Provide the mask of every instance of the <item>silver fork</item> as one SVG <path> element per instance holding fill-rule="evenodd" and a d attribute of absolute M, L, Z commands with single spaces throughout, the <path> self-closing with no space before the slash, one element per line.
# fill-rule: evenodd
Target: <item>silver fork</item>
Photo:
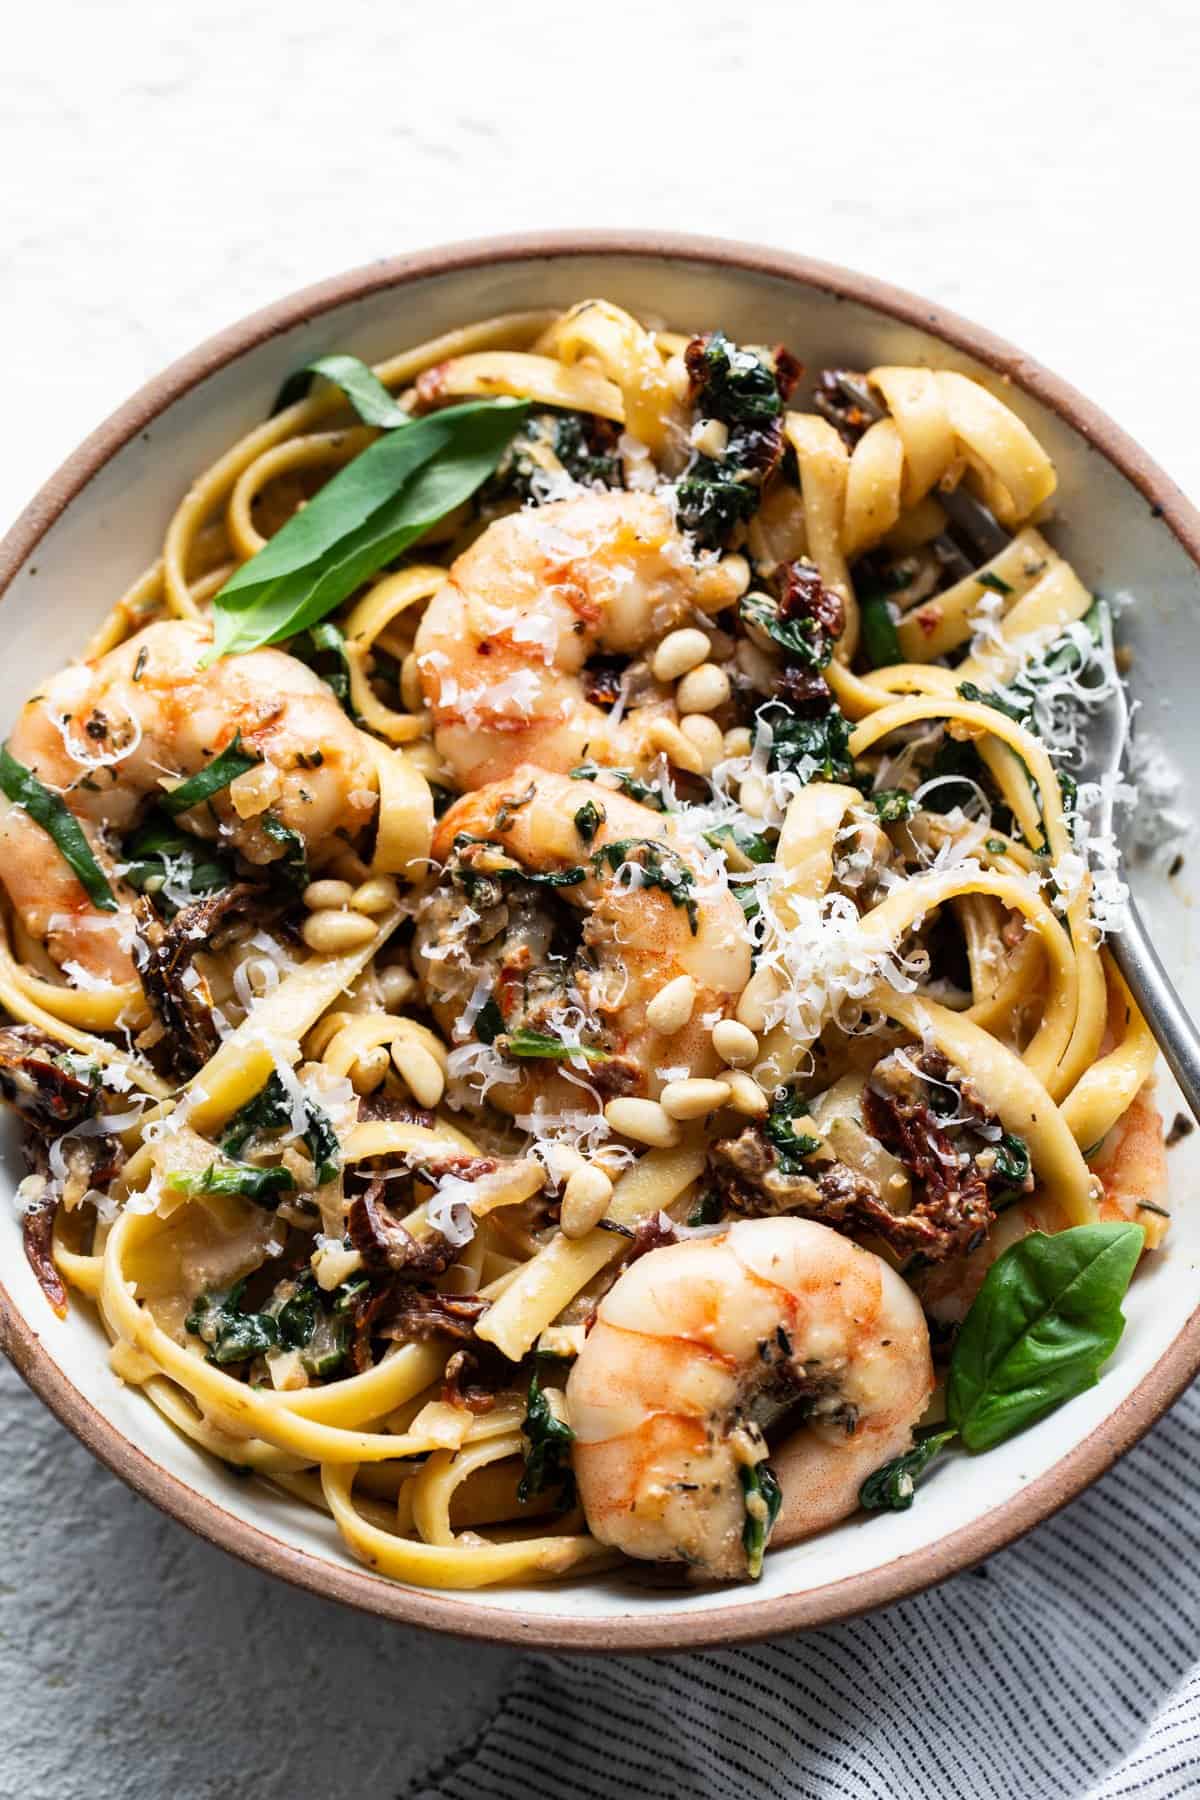
<path fill-rule="evenodd" d="M 1108 937 L 1107 946 L 1149 1026 L 1193 1115 L 1200 1123 L 1200 1035 L 1154 948 L 1144 919 L 1130 893 L 1121 930 Z M 1128 733 L 1129 707 L 1123 682 L 1117 681 L 1112 693 L 1090 710 L 1085 754 L 1077 774 L 1080 783 L 1098 783 L 1101 797 L 1095 818 L 1099 832 L 1111 832 L 1114 820 L 1114 792 Z M 962 488 L 936 495 L 951 522 L 981 562 L 992 558 L 1010 542 L 1010 536 L 986 506 Z M 848 399 L 871 418 L 884 417 L 884 410 L 866 384 L 852 375 L 838 374 L 838 384 Z M 1106 650 L 1112 654 L 1111 622 L 1106 608 L 1100 608 L 1100 627 Z"/>

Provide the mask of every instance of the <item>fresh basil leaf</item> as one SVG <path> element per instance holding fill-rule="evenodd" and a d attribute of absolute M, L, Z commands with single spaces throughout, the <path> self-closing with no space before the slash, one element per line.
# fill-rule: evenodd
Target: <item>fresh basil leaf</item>
<path fill-rule="evenodd" d="M 528 410 L 525 402 L 501 399 L 447 408 L 388 432 L 342 469 L 228 580 L 213 601 L 217 635 L 209 659 L 279 641 L 316 624 L 383 565 L 393 560 L 429 527 L 471 495 L 493 470 Z"/>
<path fill-rule="evenodd" d="M 220 1142 L 220 1148 L 227 1157 L 236 1158 L 255 1133 L 291 1128 L 293 1113 L 292 1102 L 278 1074 L 273 1072 L 264 1087 L 233 1115 Z M 306 1095 L 303 1104 L 305 1123 L 302 1136 L 315 1166 L 315 1180 L 319 1187 L 335 1178 L 341 1165 L 340 1142 L 327 1113 Z"/>
<path fill-rule="evenodd" d="M 480 1042 L 489 1045 L 504 1031 L 504 1019 L 495 998 L 489 997 L 479 1011 L 474 1022 L 475 1035 Z"/>
<path fill-rule="evenodd" d="M 1010 584 L 990 571 L 985 570 L 974 575 L 977 584 L 1001 596 L 1007 596 L 1012 594 L 1016 591 Z"/>
<path fill-rule="evenodd" d="M 891 666 L 904 660 L 890 602 L 880 594 L 866 597 L 862 602 L 860 615 L 864 651 L 872 668 Z"/>
<path fill-rule="evenodd" d="M 318 623 L 292 641 L 289 647 L 290 654 L 313 669 L 332 692 L 352 720 L 358 725 L 362 722 L 351 700 L 350 668 L 344 634 L 333 621 L 327 620 Z M 320 667 L 322 657 L 333 657 L 333 667 Z M 317 767 L 322 759 L 321 752 L 316 751 Z"/>
<path fill-rule="evenodd" d="M 1011 1246 L 994 1262 L 962 1326 L 951 1360 L 947 1390 L 947 1417 L 971 1451 L 984 1450 L 1007 1439 L 1095 1383 L 1098 1372 L 1118 1342 L 1125 1324 L 1120 1305 L 1144 1244 L 1144 1229 L 1131 1223 L 1095 1223 L 1052 1234 L 1033 1233 Z"/>
<path fill-rule="evenodd" d="M 754 832 L 736 822 L 726 822 L 705 833 L 705 842 L 718 851 L 731 846 L 753 865 L 768 863 L 773 860 L 775 852 L 762 835 Z"/>
<path fill-rule="evenodd" d="M 851 782 L 854 778 L 854 765 L 848 749 L 852 728 L 849 721 L 836 705 L 823 716 L 809 718 L 798 715 L 783 703 L 771 701 L 757 710 L 756 719 L 769 728 L 773 738 L 767 758 L 771 769 L 797 775 L 803 784 L 815 779 L 838 782 Z"/>
<path fill-rule="evenodd" d="M 808 1102 L 795 1087 L 785 1087 L 777 1090 L 761 1129 L 777 1155 L 780 1172 L 791 1175 L 802 1173 L 804 1161 L 821 1149 L 821 1139 L 811 1133 L 796 1130 L 796 1120 L 808 1115 Z"/>
<path fill-rule="evenodd" d="M 687 1220 L 689 1227 L 705 1226 L 719 1222 L 724 1215 L 725 1203 L 723 1196 L 717 1188 L 709 1188 L 702 1192 Z"/>
<path fill-rule="evenodd" d="M 173 1172 L 168 1175 L 168 1185 L 180 1192 L 190 1195 L 211 1194 L 242 1197 L 269 1208 L 277 1204 L 283 1193 L 291 1191 L 296 1186 L 292 1175 L 283 1167 L 265 1167 L 232 1161 L 227 1163 L 213 1162 L 202 1173 Z"/>
<path fill-rule="evenodd" d="M 308 395 L 313 375 L 320 375 L 340 387 L 362 421 L 368 425 L 389 429 L 410 423 L 410 418 L 367 365 L 350 354 L 334 353 L 315 358 L 294 371 L 281 386 L 272 410 L 272 417 Z"/>
<path fill-rule="evenodd" d="M 674 905 L 685 910 L 692 936 L 696 935 L 698 928 L 698 906 L 694 891 L 694 875 L 674 849 L 656 839 L 627 839 L 607 844 L 593 854 L 591 860 L 594 871 L 600 872 L 606 867 L 616 874 L 627 862 L 639 871 L 638 886 L 658 889 L 665 893 Z"/>
<path fill-rule="evenodd" d="M 525 1469 L 517 1488 L 518 1501 L 525 1502 L 555 1484 L 559 1490 L 559 1504 L 565 1509 L 573 1504 L 575 1496 L 575 1481 L 569 1458 L 575 1433 L 552 1410 L 535 1371 L 531 1377 L 528 1390 L 526 1415 L 523 1424 Z"/>
<path fill-rule="evenodd" d="M 120 872 L 130 887 L 153 896 L 155 908 L 172 916 L 179 909 L 162 891 L 169 881 L 173 888 L 184 890 L 192 900 L 232 886 L 236 877 L 214 848 L 198 838 L 189 836 L 168 822 L 153 819 L 123 842 L 125 860 Z"/>
<path fill-rule="evenodd" d="M 576 830 L 585 843 L 591 843 L 606 816 L 604 809 L 592 800 L 588 800 L 574 813 L 574 822 Z"/>
<path fill-rule="evenodd" d="M 901 788 L 876 789 L 869 797 L 881 823 L 893 823 L 905 820 L 913 813 L 915 803 L 912 794 Z"/>
<path fill-rule="evenodd" d="M 233 740 L 204 768 L 161 795 L 159 801 L 160 808 L 173 818 L 208 800 L 212 795 L 226 787 L 237 777 L 255 767 L 259 759 L 241 750 L 240 733 L 235 733 Z"/>
<path fill-rule="evenodd" d="M 777 1477 L 765 1461 L 752 1466 L 740 1465 L 739 1472 L 746 1515 L 742 1539 L 747 1558 L 747 1574 L 755 1581 L 761 1577 L 765 1550 L 782 1504 L 782 1494 Z"/>
<path fill-rule="evenodd" d="M 609 1054 L 597 1048 L 578 1044 L 569 1044 L 550 1034 L 527 1028 L 519 1028 L 501 1039 L 501 1046 L 508 1055 L 519 1058 L 566 1060 L 578 1057 L 591 1061 L 610 1061 Z"/>
<path fill-rule="evenodd" d="M 916 1484 L 928 1466 L 940 1452 L 958 1434 L 952 1427 L 920 1435 L 910 1450 L 886 1463 L 867 1478 L 860 1489 L 859 1501 L 864 1510 L 906 1510 L 912 1506 Z"/>
<path fill-rule="evenodd" d="M 815 671 L 825 668 L 830 659 L 832 643 L 812 616 L 784 617 L 777 601 L 761 591 L 750 590 L 740 601 L 739 610 L 742 617 L 768 636 L 789 656 Z"/>
<path fill-rule="evenodd" d="M 613 778 L 618 789 L 629 797 L 654 810 L 661 811 L 667 810 L 661 791 L 656 787 L 641 781 L 628 770 L 598 764 L 593 761 L 588 761 L 568 771 L 569 777 L 574 780 L 594 780 L 605 775 Z"/>
<path fill-rule="evenodd" d="M 95 907 L 100 911 L 115 912 L 119 908 L 108 881 L 95 857 L 80 824 L 59 796 L 44 786 L 30 770 L 15 759 L 6 744 L 0 750 L 0 789 L 11 802 L 21 807 L 47 834 L 80 881 Z"/>
<path fill-rule="evenodd" d="M 260 824 L 265 834 L 284 848 L 284 856 L 267 867 L 281 873 L 290 886 L 298 892 L 303 890 L 309 883 L 309 873 L 305 840 L 300 834 L 268 811 L 260 816 Z"/>

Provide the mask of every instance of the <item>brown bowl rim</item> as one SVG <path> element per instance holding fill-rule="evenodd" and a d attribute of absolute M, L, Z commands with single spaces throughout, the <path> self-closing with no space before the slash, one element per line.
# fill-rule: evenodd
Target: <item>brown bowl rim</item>
<path fill-rule="evenodd" d="M 1169 1407 L 1200 1368 L 1200 1306 L 1122 1405 L 1066 1456 L 1008 1501 L 938 1542 L 881 1566 L 795 1595 L 681 1616 L 675 1612 L 594 1620 L 494 1609 L 449 1593 L 417 1590 L 352 1567 L 345 1568 L 291 1546 L 198 1493 L 126 1439 L 67 1379 L 0 1284 L 0 1347 L 30 1387 L 95 1456 L 136 1491 L 206 1540 L 308 1591 L 388 1619 L 491 1642 L 557 1650 L 619 1653 L 660 1652 L 755 1641 L 785 1631 L 822 1626 L 888 1605 L 976 1564 L 1061 1508 L 1129 1449 Z M 721 239 L 682 234 L 599 230 L 534 233 L 464 241 L 373 262 L 289 294 L 214 335 L 152 379 L 83 441 L 27 506 L 0 543 L 0 597 L 53 523 L 114 454 L 182 395 L 244 352 L 345 303 L 423 279 L 483 265 L 595 255 L 714 264 L 815 288 L 933 333 L 954 349 L 967 353 L 1054 411 L 1129 480 L 1200 568 L 1200 514 L 1150 457 L 1095 405 L 1019 349 L 951 311 L 881 280 L 801 255 Z"/>

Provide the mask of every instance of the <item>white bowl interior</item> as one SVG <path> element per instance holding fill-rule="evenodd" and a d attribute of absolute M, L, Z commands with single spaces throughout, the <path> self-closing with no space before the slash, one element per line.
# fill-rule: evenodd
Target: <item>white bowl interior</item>
<path fill-rule="evenodd" d="M 374 360 L 461 323 L 507 310 L 603 295 L 644 316 L 685 329 L 719 325 L 740 341 L 785 341 L 811 368 L 914 362 L 956 367 L 996 384 L 995 374 L 925 332 L 790 280 L 716 264 L 623 257 L 605 253 L 558 260 L 535 258 L 455 271 L 341 305 L 247 352 L 174 402 L 145 432 L 125 445 L 65 509 L 17 576 L 2 603 L 6 653 L 0 675 L 0 716 L 10 721 L 36 681 L 75 653 L 118 594 L 158 552 L 166 523 L 192 476 L 265 415 L 283 377 L 313 355 L 337 348 Z M 1175 1215 L 1167 1250 L 1139 1273 L 1128 1299 L 1126 1336 L 1097 1386 L 1031 1431 L 980 1459 L 950 1458 L 927 1484 L 912 1511 L 854 1520 L 812 1542 L 772 1554 L 758 1586 L 685 1592 L 647 1588 L 620 1576 L 556 1585 L 479 1591 L 468 1598 L 486 1608 L 600 1622 L 750 1607 L 878 1568 L 930 1545 L 1002 1505 L 1096 1430 L 1164 1354 L 1194 1306 L 1200 1218 L 1183 1203 L 1200 1162 L 1200 1135 L 1170 1152 Z M 1051 536 L 1096 591 L 1136 594 L 1138 606 L 1122 615 L 1119 634 L 1136 649 L 1131 684 L 1187 783 L 1200 772 L 1200 711 L 1192 694 L 1200 575 L 1140 493 L 1060 417 L 1016 390 L 1004 394 L 1048 448 L 1061 482 Z M 354 1567 L 331 1521 L 229 1472 L 176 1435 L 152 1406 L 110 1372 L 102 1330 L 78 1300 L 64 1323 L 55 1319 L 26 1267 L 13 1208 L 0 1209 L 5 1286 L 47 1353 L 89 1404 L 180 1483 L 284 1543 L 331 1563 Z M 1133 872 L 1161 953 L 1194 1010 L 1200 1010 L 1197 923 L 1187 863 L 1175 880 L 1143 867 Z M 0 1177 L 9 1191 L 23 1173 L 13 1131 L 0 1144 Z M 1178 1099 L 1164 1072 L 1159 1097 L 1169 1120 Z"/>

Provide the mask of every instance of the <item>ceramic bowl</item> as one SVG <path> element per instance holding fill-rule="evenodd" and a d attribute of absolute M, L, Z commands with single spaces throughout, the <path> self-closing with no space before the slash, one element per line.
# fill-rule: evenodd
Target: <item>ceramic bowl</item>
<path fill-rule="evenodd" d="M 166 523 L 192 476 L 265 415 L 284 376 L 311 357 L 336 348 L 372 360 L 484 315 L 598 295 L 678 328 L 722 327 L 739 341 L 785 341 L 812 368 L 913 362 L 961 369 L 1001 392 L 1047 447 L 1060 473 L 1053 538 L 1094 590 L 1137 595 L 1120 628 L 1135 652 L 1132 681 L 1185 776 L 1200 773 L 1200 720 L 1192 674 L 1200 644 L 1200 517 L 1132 441 L 1074 390 L 986 331 L 881 282 L 801 258 L 735 244 L 687 238 L 577 234 L 471 243 L 373 264 L 276 302 L 207 342 L 143 388 L 65 463 L 0 544 L 3 639 L 0 716 L 8 722 L 37 681 L 78 650 L 118 593 L 157 554 Z M 54 1317 L 27 1268 L 12 1207 L 0 1217 L 0 1343 L 29 1384 L 96 1456 L 160 1508 L 251 1564 L 366 1611 L 452 1633 L 565 1649 L 634 1651 L 726 1643 L 828 1622 L 886 1604 L 980 1560 L 1045 1518 L 1111 1465 L 1167 1407 L 1200 1366 L 1200 1311 L 1194 1311 L 1200 1215 L 1186 1200 L 1200 1157 L 1200 1137 L 1170 1152 L 1175 1215 L 1168 1248 L 1139 1273 L 1127 1300 L 1127 1332 L 1097 1386 L 1039 1425 L 984 1457 L 947 1459 L 909 1512 L 857 1518 L 808 1543 L 770 1554 L 760 1584 L 684 1591 L 649 1587 L 630 1575 L 462 1594 L 410 1589 L 372 1574 L 352 1560 L 330 1520 L 231 1472 L 176 1435 L 156 1410 L 110 1372 L 102 1330 L 78 1300 L 63 1323 Z M 1161 952 L 1195 1010 L 1200 1007 L 1200 974 L 1186 868 L 1173 880 L 1134 868 Z M 22 1172 L 13 1132 L 1 1144 L 0 1179 L 10 1191 Z M 1163 1077 L 1160 1092 L 1169 1118 L 1176 1100 Z"/>

